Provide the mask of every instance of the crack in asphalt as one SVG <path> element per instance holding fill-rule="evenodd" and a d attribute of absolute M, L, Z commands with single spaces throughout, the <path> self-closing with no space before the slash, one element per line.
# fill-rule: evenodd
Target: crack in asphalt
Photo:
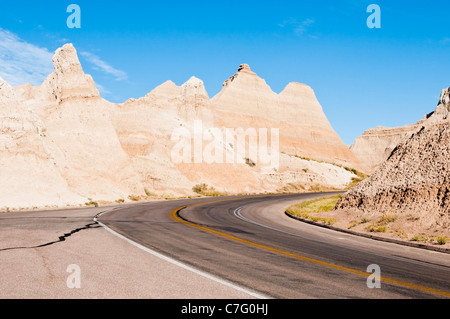
<path fill-rule="evenodd" d="M 49 246 L 58 243 L 65 241 L 66 239 L 67 238 L 74 234 L 83 230 L 91 229 L 96 228 L 100 228 L 101 226 L 96 222 L 94 222 L 73 230 L 68 233 L 66 233 L 63 235 L 58 237 L 58 240 L 53 241 L 49 242 L 39 245 L 27 247 L 26 246 L 18 247 L 12 247 L 0 249 L 0 251 L 14 250 L 17 249 L 25 249 L 40 248 Z"/>

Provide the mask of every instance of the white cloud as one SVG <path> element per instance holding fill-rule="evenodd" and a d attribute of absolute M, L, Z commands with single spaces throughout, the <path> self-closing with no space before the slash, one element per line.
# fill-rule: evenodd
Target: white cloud
<path fill-rule="evenodd" d="M 96 55 L 92 53 L 86 52 L 81 52 L 80 54 L 86 58 L 89 62 L 93 64 L 95 69 L 103 72 L 107 74 L 112 75 L 115 79 L 119 81 L 125 80 L 129 79 L 127 73 L 121 70 L 119 70 L 113 67 L 106 62 L 102 60 Z"/>
<path fill-rule="evenodd" d="M 96 88 L 97 88 L 102 96 L 109 95 L 112 93 L 112 92 L 108 90 L 102 85 L 98 83 L 95 83 Z"/>
<path fill-rule="evenodd" d="M 299 21 L 295 18 L 292 18 L 292 17 L 279 24 L 280 29 L 281 28 L 287 28 L 292 29 L 294 33 L 298 36 L 302 36 L 306 34 L 308 30 L 308 28 L 314 24 L 315 20 L 310 18 L 304 19 L 306 20 Z M 317 38 L 317 36 L 309 35 L 310 37 Z"/>
<path fill-rule="evenodd" d="M 7 30 L 0 28 L 0 76 L 12 86 L 16 86 L 28 83 L 35 85 L 40 85 L 48 75 L 52 73 L 53 69 L 52 59 L 53 55 L 47 48 L 42 48 L 25 41 L 15 34 Z"/>
<path fill-rule="evenodd" d="M 294 27 L 294 32 L 298 35 L 302 35 L 306 32 L 308 27 L 315 23 L 315 20 L 313 19 L 308 19 L 310 18 L 306 19 L 301 22 Z"/>

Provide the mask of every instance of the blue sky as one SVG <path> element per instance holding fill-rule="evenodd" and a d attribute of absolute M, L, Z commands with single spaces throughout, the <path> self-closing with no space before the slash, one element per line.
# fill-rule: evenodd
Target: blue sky
<path fill-rule="evenodd" d="M 92 75 L 103 96 L 113 102 L 123 102 L 131 97 L 139 98 L 169 79 L 180 85 L 194 75 L 203 80 L 211 98 L 218 93 L 224 81 L 236 72 L 240 63 L 246 63 L 278 93 L 290 82 L 294 81 L 308 84 L 313 88 L 331 124 L 347 145 L 367 129 L 380 125 L 391 127 L 414 123 L 436 106 L 441 90 L 450 86 L 450 76 L 447 65 L 450 54 L 450 26 L 448 18 L 450 4 L 448 0 L 419 1 L 357 0 L 276 1 L 214 1 L 149 1 L 63 0 L 45 1 L 3 0 L 0 4 L 0 76 L 13 85 L 29 82 L 38 86 L 52 70 L 51 57 L 56 49 L 66 43 L 73 43 L 77 49 L 85 72 Z M 81 11 L 81 29 L 69 29 L 66 24 L 68 4 L 79 4 Z M 365 11 L 372 2 L 381 7 L 381 29 L 368 29 L 366 22 L 369 14 Z"/>

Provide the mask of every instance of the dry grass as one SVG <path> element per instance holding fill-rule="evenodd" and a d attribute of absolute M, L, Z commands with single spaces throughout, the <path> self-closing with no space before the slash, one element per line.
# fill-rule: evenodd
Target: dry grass
<path fill-rule="evenodd" d="M 304 219 L 310 220 L 314 222 L 321 222 L 330 225 L 337 221 L 333 218 L 320 217 L 318 214 L 328 212 L 333 210 L 341 196 L 342 195 L 335 195 L 337 196 L 328 197 L 304 202 L 290 206 L 286 211 L 290 214 Z"/>
<path fill-rule="evenodd" d="M 228 194 L 217 191 L 215 188 L 204 183 L 200 184 L 198 184 L 193 187 L 192 190 L 196 193 L 203 196 L 212 196 L 210 197 L 217 196 L 225 196 Z"/>

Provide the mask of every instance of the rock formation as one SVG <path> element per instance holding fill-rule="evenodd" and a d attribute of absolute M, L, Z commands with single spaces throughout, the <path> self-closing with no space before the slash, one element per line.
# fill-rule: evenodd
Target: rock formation
<path fill-rule="evenodd" d="M 352 172 L 332 163 L 356 167 L 360 164 L 354 155 L 344 145 L 329 123 L 311 88 L 303 84 L 291 83 L 278 95 L 246 65 L 241 65 L 237 74 L 224 83 L 224 89 L 211 100 L 202 81 L 194 76 L 180 87 L 168 80 L 142 98 L 129 100 L 122 104 L 112 104 L 101 97 L 91 76 L 84 73 L 75 49 L 70 43 L 56 51 L 53 60 L 54 70 L 40 86 L 24 85 L 13 88 L 0 78 L 0 163 L 2 170 L 0 208 L 76 204 L 84 204 L 88 199 L 112 201 L 134 195 L 154 194 L 167 195 L 192 195 L 193 185 L 205 183 L 220 192 L 235 193 L 249 193 L 285 190 L 307 190 L 313 187 L 344 188 L 355 176 Z M 237 129 L 279 128 L 279 167 L 268 169 L 242 151 L 250 144 L 245 140 L 227 141 L 226 128 Z M 198 122 L 203 126 L 199 136 L 206 146 L 205 154 L 215 156 L 217 151 L 234 159 L 230 164 L 217 161 L 174 161 L 173 153 L 178 131 L 194 135 Z M 192 144 L 189 150 L 196 151 Z M 308 157 L 317 161 L 301 158 Z"/>
<path fill-rule="evenodd" d="M 366 165 L 368 173 L 372 173 L 376 168 L 388 158 L 394 148 L 401 142 L 410 136 L 420 128 L 420 124 L 416 124 L 406 125 L 401 127 L 389 128 L 380 126 L 366 131 L 361 136 L 356 138 L 354 142 L 350 147 L 350 149 L 357 157 L 360 161 Z"/>
<path fill-rule="evenodd" d="M 386 160 L 397 145 L 408 138 L 419 130 L 425 125 L 442 121 L 448 117 L 449 112 L 445 106 L 448 104 L 449 89 L 444 89 L 441 94 L 437 108 L 432 112 L 426 115 L 420 120 L 418 122 L 400 127 L 390 128 L 380 126 L 366 131 L 359 137 L 355 139 L 354 143 L 350 146 L 350 150 L 355 154 L 360 161 L 366 165 L 366 171 L 371 174 L 376 168 Z"/>
<path fill-rule="evenodd" d="M 432 233 L 449 235 L 450 215 L 450 120 L 447 116 L 450 109 L 449 92 L 447 88 L 442 94 L 436 111 L 421 121 L 421 127 L 397 145 L 389 156 L 369 178 L 360 183 L 343 196 L 337 206 L 337 210 L 361 214 L 373 220 L 379 218 L 384 214 L 393 214 L 403 223 L 401 227 L 411 226 L 411 231 L 418 230 L 428 230 Z"/>
<path fill-rule="evenodd" d="M 229 126 L 279 128 L 280 132 L 280 151 L 287 154 L 332 163 L 340 164 L 364 170 L 363 165 L 342 141 L 332 128 L 322 109 L 312 89 L 308 85 L 297 83 L 289 83 L 283 91 L 279 94 L 274 93 L 264 80 L 257 76 L 248 65 L 244 64 L 239 67 L 238 72 L 224 83 L 222 91 L 215 96 L 212 100 L 214 111 L 218 120 L 218 125 Z"/>

